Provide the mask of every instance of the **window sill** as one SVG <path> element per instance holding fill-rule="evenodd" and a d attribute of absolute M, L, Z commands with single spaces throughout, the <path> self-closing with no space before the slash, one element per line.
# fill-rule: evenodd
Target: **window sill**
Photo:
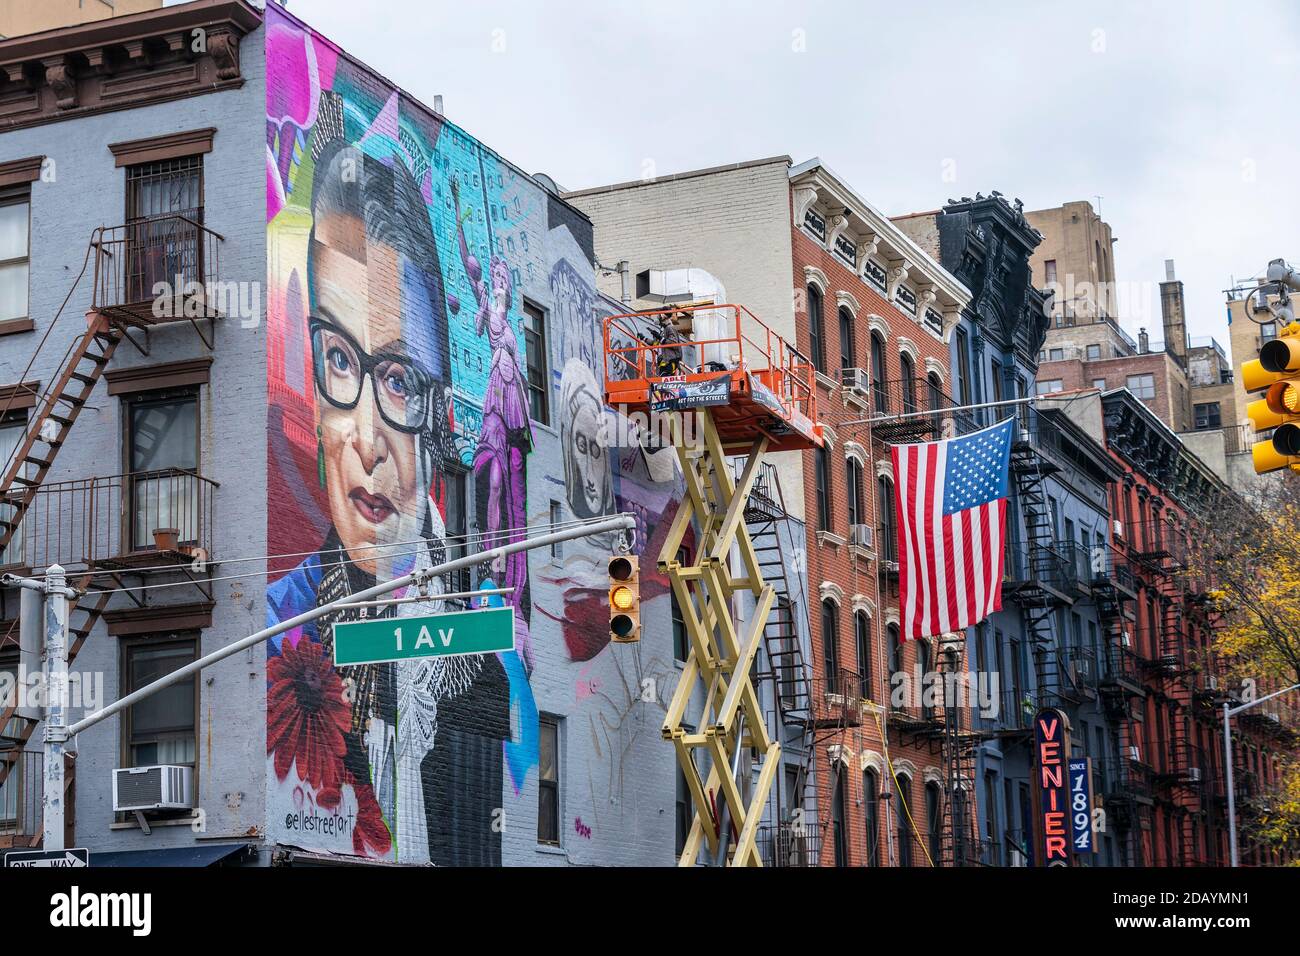
<path fill-rule="evenodd" d="M 563 847 L 559 845 L 543 844 L 538 844 L 535 851 L 540 854 L 556 856 L 567 856 L 566 852 Z"/>
<path fill-rule="evenodd" d="M 842 547 L 847 543 L 845 538 L 829 531 L 817 531 L 816 536 L 819 545 L 824 545 L 829 544 L 837 549 Z"/>
<path fill-rule="evenodd" d="M 856 545 L 850 545 L 849 550 L 852 555 L 868 564 L 875 559 L 875 555 L 873 551 Z"/>
<path fill-rule="evenodd" d="M 822 372 L 818 371 L 815 374 L 817 385 L 829 393 L 841 387 L 839 382 Z"/>
<path fill-rule="evenodd" d="M 0 321 L 0 336 L 29 332 L 34 331 L 34 321 L 30 318 L 16 318 L 11 320 Z"/>
<path fill-rule="evenodd" d="M 164 827 L 192 827 L 195 819 L 191 816 L 187 817 L 169 818 L 155 820 L 145 817 L 151 830 Z M 123 821 L 110 823 L 110 831 L 135 830 L 141 829 L 137 820 L 133 818 Z"/>
<path fill-rule="evenodd" d="M 867 397 L 851 389 L 844 389 L 845 404 L 854 406 L 864 412 L 870 413 L 870 403 Z"/>

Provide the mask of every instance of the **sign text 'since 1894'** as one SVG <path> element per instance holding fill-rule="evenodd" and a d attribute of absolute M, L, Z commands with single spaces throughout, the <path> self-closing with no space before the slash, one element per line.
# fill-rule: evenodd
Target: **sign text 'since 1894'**
<path fill-rule="evenodd" d="M 397 661 L 412 659 L 501 652 L 514 650 L 514 607 L 507 606 L 413 617 L 393 617 L 338 623 L 333 627 L 335 666 L 344 666 Z"/>

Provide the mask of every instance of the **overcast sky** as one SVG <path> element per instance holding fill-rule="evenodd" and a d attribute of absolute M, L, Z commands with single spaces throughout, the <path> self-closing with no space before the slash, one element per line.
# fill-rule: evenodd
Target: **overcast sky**
<path fill-rule="evenodd" d="M 441 93 L 448 117 L 529 172 L 546 171 L 568 190 L 640 178 L 649 163 L 660 174 L 787 153 L 796 163 L 817 155 L 889 216 L 938 208 L 949 198 L 997 189 L 1035 209 L 1100 196 L 1101 214 L 1115 229 L 1118 280 L 1149 283 L 1142 304 L 1124 317 L 1126 326 L 1159 322 L 1156 286 L 1170 257 L 1185 285 L 1191 335 L 1215 335 L 1227 347 L 1223 288 L 1261 272 L 1271 257 L 1300 263 L 1300 10 L 1294 0 L 1149 4 L 1013 2 L 727 2 L 660 0 L 480 0 L 289 0 L 289 9 L 429 105 Z"/>

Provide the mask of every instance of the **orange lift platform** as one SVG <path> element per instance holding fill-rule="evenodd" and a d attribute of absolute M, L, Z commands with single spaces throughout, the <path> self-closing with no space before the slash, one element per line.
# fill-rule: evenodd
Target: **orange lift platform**
<path fill-rule="evenodd" d="M 823 434 L 817 417 L 815 373 L 812 363 L 741 305 L 695 304 L 653 311 L 612 315 L 603 320 L 606 402 L 617 410 L 661 413 L 709 408 L 720 439 L 727 453 L 746 454 L 757 439 L 766 437 L 768 452 L 802 450 L 823 445 Z M 676 337 L 664 340 L 665 329 L 675 330 Z"/>
<path fill-rule="evenodd" d="M 780 766 L 780 739 L 769 731 L 752 676 L 763 634 L 777 597 L 773 583 L 764 580 L 760 560 L 743 519 L 745 507 L 766 454 L 776 451 L 798 451 L 823 445 L 823 427 L 817 422 L 815 373 L 812 364 L 740 305 L 694 304 L 656 311 L 608 316 L 604 321 L 606 402 L 625 413 L 651 412 L 666 416 L 685 489 L 657 558 L 657 569 L 668 577 L 691 645 L 660 732 L 673 745 L 695 812 L 677 864 L 692 867 L 706 852 L 713 863 L 745 868 L 764 864 L 755 837 Z M 752 596 L 752 607 L 739 619 L 733 613 L 733 599 L 742 591 Z M 689 527 L 694 526 L 696 546 L 683 558 L 682 542 Z M 759 760 L 757 777 L 751 777 L 748 759 Z M 689 418 L 697 425 L 689 439 L 684 426 Z M 731 458 L 744 456 L 738 476 Z M 686 716 L 702 700 L 701 714 Z"/>

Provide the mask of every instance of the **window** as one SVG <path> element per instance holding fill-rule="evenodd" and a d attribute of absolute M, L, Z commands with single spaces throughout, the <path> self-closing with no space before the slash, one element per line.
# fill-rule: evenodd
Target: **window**
<path fill-rule="evenodd" d="M 1139 399 L 1155 399 L 1154 374 L 1142 374 L 1127 377 L 1126 383 L 1129 390 Z"/>
<path fill-rule="evenodd" d="M 985 823 L 985 838 L 991 847 L 991 858 L 988 862 L 992 865 L 1001 865 L 1001 849 L 997 831 L 998 817 L 996 799 L 997 786 L 996 781 L 996 774 L 986 771 L 984 779 Z"/>
<path fill-rule="evenodd" d="M 991 388 L 993 401 L 1000 402 L 1003 400 L 1003 368 L 1000 362 L 993 360 L 991 364 Z M 997 409 L 994 413 L 995 417 L 1000 417 L 1004 414 L 1002 409 Z"/>
<path fill-rule="evenodd" d="M 915 372 L 913 360 L 908 353 L 902 352 L 899 357 L 900 365 L 901 389 L 904 412 L 912 412 L 917 410 Z"/>
<path fill-rule="evenodd" d="M 1104 378 L 1100 378 L 1096 379 L 1093 379 L 1091 383 L 1092 387 L 1103 391 L 1107 388 L 1106 379 Z"/>
<path fill-rule="evenodd" d="M 891 623 L 887 627 L 887 634 L 889 645 L 889 663 L 891 682 L 895 675 L 903 672 L 903 652 L 899 626 Z"/>
<path fill-rule="evenodd" d="M 154 529 L 177 528 L 179 543 L 197 541 L 199 510 L 198 465 L 198 400 L 195 392 L 145 393 L 129 401 L 126 415 L 132 547 L 135 551 L 153 548 Z"/>
<path fill-rule="evenodd" d="M 841 306 L 838 311 L 840 341 L 841 363 L 841 369 L 849 369 L 857 366 L 854 338 L 853 316 L 848 308 Z"/>
<path fill-rule="evenodd" d="M 821 293 L 816 286 L 808 285 L 807 289 L 808 321 L 810 357 L 816 371 L 825 373 L 825 355 L 823 305 Z"/>
<path fill-rule="evenodd" d="M 845 779 L 846 775 L 842 766 L 836 764 L 832 809 L 834 861 L 835 867 L 848 867 L 847 834 L 845 828 L 845 806 L 846 802 L 845 785 Z"/>
<path fill-rule="evenodd" d="M 156 283 L 174 284 L 179 276 L 184 281 L 205 281 L 206 274 L 202 257 L 204 247 L 196 230 L 178 217 L 200 225 L 204 222 L 204 195 L 202 154 L 126 166 L 127 261 L 123 266 L 126 287 L 120 292 L 127 302 L 145 302 L 153 299 Z"/>
<path fill-rule="evenodd" d="M 670 588 L 669 592 L 674 652 L 675 660 L 686 661 L 690 648 L 689 636 L 686 627 L 682 609 L 677 599 L 676 592 Z M 689 556 L 686 548 L 679 548 L 676 560 L 683 566 L 689 564 Z"/>
<path fill-rule="evenodd" d="M 1057 264 L 1056 260 L 1045 260 L 1045 274 L 1046 284 L 1050 285 L 1057 281 Z"/>
<path fill-rule="evenodd" d="M 918 668 L 923 682 L 931 670 L 931 648 L 929 642 L 923 638 L 916 643 Z M 925 693 L 923 683 L 921 706 L 923 719 L 930 720 L 934 719 L 934 708 L 929 695 Z"/>
<path fill-rule="evenodd" d="M 899 853 L 899 866 L 904 867 L 909 867 L 913 865 L 913 857 L 912 846 L 913 835 L 910 821 L 911 815 L 910 810 L 911 802 L 909 798 L 911 786 L 911 779 L 904 774 L 897 774 L 898 797 L 897 822 L 897 834 Z"/>
<path fill-rule="evenodd" d="M 889 399 L 886 382 L 885 343 L 879 333 L 873 332 L 871 336 L 871 373 L 874 405 L 876 414 L 886 413 L 889 409 Z"/>
<path fill-rule="evenodd" d="M 168 764 L 193 766 L 196 760 L 197 742 L 196 728 L 197 682 L 192 675 L 129 707 L 122 725 L 124 737 L 123 748 L 127 767 L 137 767 Z M 123 644 L 122 696 L 129 694 L 161 678 L 196 659 L 196 639 L 189 638 L 177 640 L 137 640 Z"/>
<path fill-rule="evenodd" d="M 1039 395 L 1044 395 L 1056 393 L 1063 391 L 1063 380 L 1059 379 L 1045 380 L 1036 382 L 1036 393 Z"/>
<path fill-rule="evenodd" d="M 879 800 L 879 785 L 876 772 L 868 767 L 863 777 L 866 842 L 866 866 L 880 867 Z"/>
<path fill-rule="evenodd" d="M 1100 345 L 1095 344 L 1091 344 L 1086 347 L 1086 357 L 1088 361 L 1095 361 L 1101 359 L 1101 349 Z"/>
<path fill-rule="evenodd" d="M 896 521 L 893 483 L 888 477 L 880 476 L 877 481 L 878 485 L 878 503 L 881 526 L 880 540 L 878 546 L 882 560 L 897 563 L 898 555 L 896 536 Z"/>
<path fill-rule="evenodd" d="M 562 512 L 560 504 L 552 499 L 549 504 L 549 518 L 552 531 L 554 531 L 562 521 Z M 550 555 L 552 560 L 559 561 L 563 558 L 563 541 L 555 541 L 550 546 Z"/>
<path fill-rule="evenodd" d="M 1217 429 L 1221 427 L 1221 419 L 1220 402 L 1196 404 L 1194 408 L 1196 430 Z"/>
<path fill-rule="evenodd" d="M 558 846 L 560 842 L 560 774 L 559 760 L 560 742 L 559 719 L 550 715 L 540 715 L 539 720 L 539 787 L 537 833 L 538 843 Z"/>
<path fill-rule="evenodd" d="M 957 359 L 956 368 L 957 384 L 956 397 L 959 405 L 966 405 L 971 404 L 970 359 L 968 337 L 965 329 L 958 327 L 956 331 L 956 353 Z"/>
<path fill-rule="evenodd" d="M 29 313 L 30 189 L 26 185 L 17 189 L 0 190 L 0 321 L 27 318 Z"/>
<path fill-rule="evenodd" d="M 928 408 L 932 410 L 938 410 L 942 408 L 944 403 L 943 384 L 938 374 L 934 372 L 930 372 L 927 376 Z"/>
<path fill-rule="evenodd" d="M 524 317 L 523 324 L 525 344 L 526 374 L 529 392 L 530 418 L 542 424 L 549 424 L 549 404 L 548 400 L 546 320 L 544 312 L 526 300 L 523 306 Z"/>
<path fill-rule="evenodd" d="M 829 531 L 832 524 L 830 474 L 828 453 L 824 445 L 816 449 L 814 456 L 815 476 L 815 483 L 817 499 L 818 530 Z"/>
<path fill-rule="evenodd" d="M 1060 361 L 1064 359 L 1064 350 L 1061 348 L 1053 348 L 1049 350 L 1049 361 Z"/>
<path fill-rule="evenodd" d="M 848 520 L 850 526 L 862 524 L 864 516 L 863 504 L 862 471 L 861 465 L 856 458 L 846 458 L 846 490 L 848 506 Z"/>
<path fill-rule="evenodd" d="M 837 685 L 838 673 L 838 607 L 831 599 L 824 599 L 822 603 L 821 621 L 824 674 L 828 693 L 838 693 Z"/>
<path fill-rule="evenodd" d="M 926 806 L 926 821 L 927 825 L 929 854 L 932 865 L 939 866 L 942 859 L 942 824 L 943 806 L 942 795 L 938 783 L 931 781 L 925 786 Z"/>
<path fill-rule="evenodd" d="M 865 611 L 858 610 L 855 614 L 855 642 L 856 646 L 858 671 L 862 682 L 862 696 L 871 698 L 871 676 L 872 672 L 871 659 L 871 621 Z"/>

